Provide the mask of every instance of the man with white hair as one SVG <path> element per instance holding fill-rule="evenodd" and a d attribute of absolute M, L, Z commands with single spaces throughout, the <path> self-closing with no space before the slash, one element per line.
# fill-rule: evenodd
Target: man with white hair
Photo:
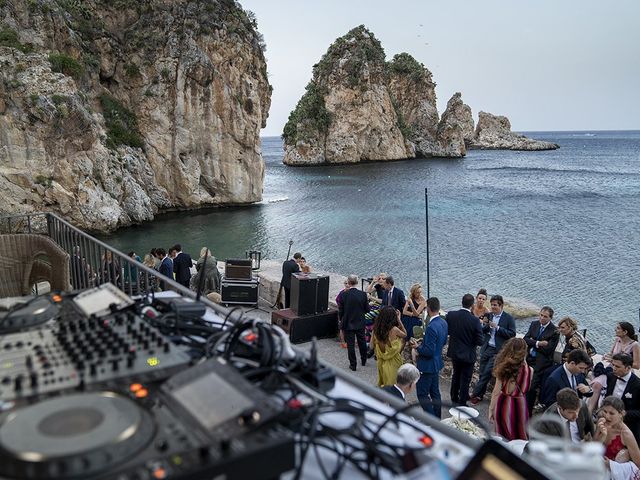
<path fill-rule="evenodd" d="M 405 363 L 399 367 L 395 384 L 391 386 L 387 386 L 381 387 L 384 391 L 405 401 L 406 401 L 406 395 L 415 390 L 416 384 L 420 377 L 420 373 L 416 366 L 409 363 Z"/>
<path fill-rule="evenodd" d="M 347 284 L 342 296 L 342 301 L 339 305 L 339 317 L 342 321 L 342 328 L 344 332 L 344 337 L 347 344 L 348 357 L 351 370 L 355 371 L 357 367 L 357 363 L 355 351 L 355 342 L 357 338 L 362 367 L 366 364 L 367 356 L 367 346 L 365 338 L 365 315 L 369 310 L 369 306 L 367 294 L 357 288 L 358 278 L 355 274 L 347 276 Z"/>

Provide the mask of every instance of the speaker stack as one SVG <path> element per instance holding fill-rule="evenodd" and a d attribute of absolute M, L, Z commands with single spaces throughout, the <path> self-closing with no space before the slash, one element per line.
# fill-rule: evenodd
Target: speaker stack
<path fill-rule="evenodd" d="M 299 274 L 292 274 L 291 289 L 291 309 L 298 315 L 303 315 L 316 314 L 324 312 L 328 309 L 329 281 L 329 277 L 325 275 L 307 274 Z"/>
<path fill-rule="evenodd" d="M 249 305 L 256 305 L 258 302 L 258 291 L 259 281 L 253 277 L 252 270 L 252 259 L 227 259 L 225 263 L 225 273 L 221 281 L 221 291 L 222 303 L 228 304 Z"/>
<path fill-rule="evenodd" d="M 323 275 L 298 273 L 292 275 L 291 284 L 291 308 L 272 312 L 272 324 L 278 325 L 289 334 L 290 339 L 294 344 L 308 341 L 315 337 L 327 337 L 334 336 L 337 332 L 337 310 L 328 310 L 329 282 L 329 276 Z"/>

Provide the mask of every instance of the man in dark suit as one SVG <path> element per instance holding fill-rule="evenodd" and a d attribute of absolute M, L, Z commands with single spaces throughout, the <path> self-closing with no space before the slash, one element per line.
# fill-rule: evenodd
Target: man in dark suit
<path fill-rule="evenodd" d="M 516 331 L 515 322 L 512 316 L 503 310 L 504 301 L 502 296 L 495 295 L 490 298 L 491 312 L 485 316 L 481 316 L 482 328 L 484 337 L 480 352 L 479 379 L 476 384 L 470 401 L 472 405 L 478 404 L 482 399 L 486 391 L 488 383 L 492 377 L 492 372 L 496 355 L 506 341 L 511 338 L 515 337 Z"/>
<path fill-rule="evenodd" d="M 623 353 L 614 354 L 611 361 L 612 372 L 607 374 L 607 383 L 606 396 L 614 396 L 619 398 L 623 401 L 625 408 L 625 414 L 624 421 L 633 433 L 637 440 L 640 438 L 640 380 L 632 371 L 633 358 L 630 355 Z"/>
<path fill-rule="evenodd" d="M 358 279 L 357 275 L 348 275 L 347 280 L 348 288 L 342 293 L 342 301 L 339 306 L 339 317 L 342 321 L 342 326 L 347 347 L 348 357 L 351 370 L 355 371 L 357 367 L 357 363 L 355 351 L 355 341 L 357 340 L 362 366 L 365 366 L 367 357 L 367 346 L 365 338 L 365 315 L 369 310 L 369 305 L 367 295 L 364 291 L 357 289 Z"/>
<path fill-rule="evenodd" d="M 579 398 L 576 392 L 570 388 L 563 388 L 556 393 L 556 403 L 554 403 L 547 409 L 537 425 L 536 430 L 544 434 L 554 436 L 564 437 L 578 443 L 582 441 L 591 441 L 595 433 L 595 427 L 587 406 Z M 560 424 L 556 421 L 545 421 L 545 418 L 560 420 Z"/>
<path fill-rule="evenodd" d="M 450 393 L 451 401 L 456 404 L 465 405 L 469 398 L 469 388 L 477 355 L 477 347 L 483 344 L 483 334 L 480 320 L 472 314 L 470 309 L 475 301 L 472 294 L 465 294 L 462 299 L 462 309 L 450 312 L 445 316 L 448 327 L 449 341 L 447 355 L 452 361 L 453 368 Z"/>
<path fill-rule="evenodd" d="M 401 312 L 403 311 L 406 302 L 406 298 L 404 292 L 400 289 L 394 286 L 394 280 L 392 276 L 387 276 L 383 283 L 384 289 L 381 305 L 385 306 L 389 305 L 392 306 Z"/>
<path fill-rule="evenodd" d="M 585 374 L 587 370 L 592 364 L 591 359 L 585 350 L 575 349 L 567 354 L 565 361 L 562 365 L 553 370 L 543 383 L 542 389 L 540 395 L 540 403 L 546 406 L 551 405 L 556 399 L 557 392 L 564 388 L 569 388 L 575 391 L 579 398 L 587 398 L 593 396 L 593 391 L 586 381 Z"/>
<path fill-rule="evenodd" d="M 439 315 L 440 307 L 439 299 L 433 296 L 427 300 L 427 308 L 430 319 L 420 346 L 414 337 L 410 342 L 411 346 L 416 349 L 418 355 L 417 362 L 417 367 L 421 375 L 416 388 L 417 396 L 423 410 L 441 419 L 441 397 L 439 387 L 439 374 L 443 367 L 442 350 L 447 339 L 448 328 L 445 320 Z"/>
<path fill-rule="evenodd" d="M 191 276 L 191 268 L 193 265 L 193 261 L 189 254 L 182 252 L 181 245 L 177 243 L 171 250 L 175 250 L 176 254 L 173 261 L 173 271 L 175 274 L 175 278 L 178 283 L 188 288 Z"/>
<path fill-rule="evenodd" d="M 538 396 L 538 392 L 549 374 L 553 365 L 553 356 L 559 340 L 559 333 L 556 327 L 552 322 L 554 312 L 552 308 L 548 306 L 543 306 L 539 315 L 539 320 L 532 321 L 524 338 L 529 348 L 529 352 L 527 358 L 527 363 L 532 367 L 534 372 L 529 390 L 526 396 L 530 416 L 531 415 Z"/>
<path fill-rule="evenodd" d="M 301 252 L 297 252 L 293 254 L 293 258 L 285 261 L 282 266 L 282 277 L 281 284 L 284 290 L 285 294 L 285 301 L 284 305 L 286 309 L 290 307 L 290 300 L 291 278 L 292 274 L 296 273 L 300 271 L 299 263 L 302 256 Z"/>
<path fill-rule="evenodd" d="M 173 279 L 173 262 L 171 258 L 167 255 L 166 251 L 162 248 L 155 248 L 155 256 L 159 261 L 158 271 L 162 275 L 171 279 Z M 166 290 L 166 282 L 161 281 L 159 285 L 161 290 Z"/>
<path fill-rule="evenodd" d="M 417 381 L 420 377 L 420 372 L 413 364 L 405 363 L 399 367 L 397 374 L 397 379 L 395 384 L 391 386 L 386 386 L 382 387 L 382 390 L 405 401 L 406 401 L 406 397 L 411 391 L 415 389 Z"/>

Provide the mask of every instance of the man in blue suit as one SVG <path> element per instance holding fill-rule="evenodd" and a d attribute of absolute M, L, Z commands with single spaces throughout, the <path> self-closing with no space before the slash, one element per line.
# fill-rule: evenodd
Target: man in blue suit
<path fill-rule="evenodd" d="M 159 273 L 173 280 L 173 271 L 174 271 L 172 259 L 167 255 L 166 251 L 162 248 L 156 248 L 155 253 L 156 258 L 160 260 Z M 163 291 L 167 288 L 165 282 L 160 282 L 160 287 Z"/>
<path fill-rule="evenodd" d="M 389 305 L 392 306 L 401 312 L 403 311 L 406 302 L 406 298 L 404 292 L 400 289 L 394 286 L 394 280 L 392 276 L 387 276 L 383 283 L 384 288 L 381 305 L 385 306 Z"/>
<path fill-rule="evenodd" d="M 516 336 L 516 328 L 514 318 L 503 310 L 504 301 L 502 296 L 498 295 L 493 295 L 490 300 L 491 310 L 489 314 L 480 317 L 483 327 L 484 340 L 480 352 L 479 379 L 475 387 L 470 401 L 472 405 L 477 405 L 482 399 L 486 391 L 488 383 L 492 377 L 492 372 L 496 355 L 506 341 Z"/>
<path fill-rule="evenodd" d="M 576 392 L 580 398 L 589 397 L 593 396 L 593 390 L 589 386 L 585 378 L 585 372 L 591 365 L 591 359 L 585 350 L 575 349 L 568 353 L 566 360 L 562 365 L 553 370 L 544 382 L 540 395 L 540 403 L 547 407 L 556 401 L 556 396 L 557 392 L 564 388 L 570 388 Z"/>
<path fill-rule="evenodd" d="M 427 300 L 427 308 L 430 320 L 427 327 L 421 345 L 415 339 L 411 339 L 411 346 L 416 349 L 418 356 L 417 367 L 421 375 L 418 381 L 416 391 L 418 399 L 423 410 L 441 419 L 441 397 L 439 387 L 439 374 L 444 365 L 442 357 L 442 350 L 447 339 L 448 331 L 447 322 L 439 315 L 440 303 L 438 298 L 432 297 Z"/>

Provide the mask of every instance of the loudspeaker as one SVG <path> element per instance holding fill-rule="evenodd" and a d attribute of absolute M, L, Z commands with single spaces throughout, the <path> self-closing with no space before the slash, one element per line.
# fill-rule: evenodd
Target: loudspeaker
<path fill-rule="evenodd" d="M 336 336 L 338 329 L 337 310 L 328 310 L 323 313 L 313 315 L 299 316 L 291 309 L 285 309 L 272 312 L 271 323 L 279 326 L 288 334 L 292 343 L 299 343 L 309 341 L 315 336 L 319 338 Z"/>
<path fill-rule="evenodd" d="M 224 276 L 230 280 L 252 280 L 252 263 L 251 259 L 227 259 L 225 262 L 225 272 Z"/>
<path fill-rule="evenodd" d="M 319 276 L 315 274 L 293 274 L 291 284 L 291 309 L 298 315 L 305 315 L 319 313 L 326 311 L 328 307 L 329 281 L 329 276 Z"/>
<path fill-rule="evenodd" d="M 223 277 L 221 283 L 221 291 L 222 303 L 231 304 L 237 304 L 256 305 L 258 302 L 258 290 L 259 284 L 258 280 L 235 282 Z"/>

